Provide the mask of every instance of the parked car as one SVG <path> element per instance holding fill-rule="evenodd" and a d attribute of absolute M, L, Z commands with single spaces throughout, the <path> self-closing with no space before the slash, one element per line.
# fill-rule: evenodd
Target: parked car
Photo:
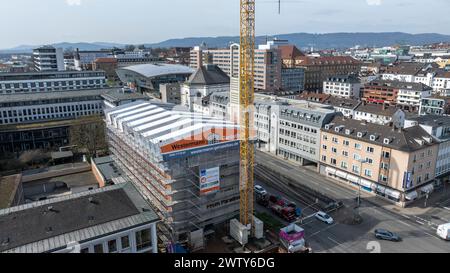
<path fill-rule="evenodd" d="M 384 240 L 396 242 L 400 242 L 401 240 L 400 236 L 399 236 L 396 234 L 387 230 L 381 229 L 376 229 L 375 232 L 375 237 L 380 240 Z"/>
<path fill-rule="evenodd" d="M 318 220 L 331 225 L 331 224 L 335 223 L 334 222 L 333 218 L 324 212 L 320 211 L 316 213 L 315 216 Z"/>
<path fill-rule="evenodd" d="M 267 192 L 264 188 L 259 185 L 255 185 L 254 188 L 255 193 L 261 195 L 266 195 L 267 193 Z"/>

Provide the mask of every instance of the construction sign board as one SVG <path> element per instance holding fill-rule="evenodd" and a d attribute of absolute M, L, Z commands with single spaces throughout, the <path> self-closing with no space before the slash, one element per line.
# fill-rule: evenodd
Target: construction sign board
<path fill-rule="evenodd" d="M 201 169 L 200 172 L 200 195 L 205 195 L 209 194 L 214 193 L 220 190 L 220 167 L 214 167 L 216 168 L 205 169 Z"/>

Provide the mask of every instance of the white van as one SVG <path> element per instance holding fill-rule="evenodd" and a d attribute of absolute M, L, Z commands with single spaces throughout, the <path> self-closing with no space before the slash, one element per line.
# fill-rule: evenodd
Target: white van
<path fill-rule="evenodd" d="M 438 226 L 437 231 L 437 235 L 441 238 L 445 240 L 450 240 L 450 223 L 449 223 L 442 225 Z"/>

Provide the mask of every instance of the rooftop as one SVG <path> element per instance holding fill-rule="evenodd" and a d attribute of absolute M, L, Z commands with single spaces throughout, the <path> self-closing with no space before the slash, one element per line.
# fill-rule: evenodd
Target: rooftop
<path fill-rule="evenodd" d="M 329 97 L 322 102 L 322 103 L 327 105 L 331 105 L 334 107 L 344 108 L 353 110 L 356 107 L 361 103 L 359 100 L 344 98 L 337 97 L 333 96 L 329 96 Z"/>
<path fill-rule="evenodd" d="M 110 156 L 105 157 L 97 158 L 93 159 L 94 164 L 96 165 L 99 171 L 103 176 L 106 181 L 110 181 L 114 178 L 121 176 L 123 173 L 121 169 L 117 166 Z"/>
<path fill-rule="evenodd" d="M 126 70 L 134 72 L 139 74 L 147 78 L 151 78 L 161 76 L 175 74 L 181 74 L 186 75 L 194 73 L 193 69 L 187 66 L 172 64 L 142 64 L 140 65 L 136 65 L 117 69 L 120 70 Z"/>
<path fill-rule="evenodd" d="M 415 121 L 419 124 L 435 127 L 444 126 L 450 126 L 450 118 L 449 116 L 431 115 L 425 115 L 421 116 L 412 117 L 409 119 Z"/>
<path fill-rule="evenodd" d="M 217 65 L 212 65 L 208 64 L 200 67 L 193 73 L 187 82 L 192 85 L 211 85 L 224 84 L 228 84 L 230 83 L 230 79 L 227 74 L 220 69 Z"/>
<path fill-rule="evenodd" d="M 333 65 L 340 64 L 362 64 L 361 62 L 349 56 L 330 56 L 312 57 L 308 57 L 304 56 L 306 57 L 300 57 L 296 59 L 301 60 L 300 66 L 324 65 L 328 65 L 333 64 Z"/>
<path fill-rule="evenodd" d="M 281 58 L 284 59 L 295 59 L 299 57 L 303 57 L 306 55 L 300 51 L 295 45 L 279 45 L 278 47 L 281 51 Z"/>
<path fill-rule="evenodd" d="M 421 71 L 422 69 L 426 67 L 426 65 L 421 63 L 400 63 L 396 65 L 388 67 L 385 73 L 388 74 L 410 75 L 415 75 Z"/>
<path fill-rule="evenodd" d="M 402 151 L 411 152 L 422 149 L 428 146 L 434 145 L 433 138 L 423 129 L 419 126 L 416 126 L 405 129 L 399 129 L 389 126 L 380 125 L 372 123 L 369 123 L 337 116 L 329 125 L 325 127 L 324 132 L 328 132 L 351 138 L 369 143 Z M 338 127 L 340 130 L 336 131 Z"/>
<path fill-rule="evenodd" d="M 101 95 L 103 96 L 101 97 L 110 102 L 115 103 L 128 100 L 150 100 L 150 98 L 140 93 L 134 92 L 129 92 L 125 91 L 122 89 L 113 89 Z"/>
<path fill-rule="evenodd" d="M 0 242 L 0 252 L 10 252 L 33 253 L 53 251 L 66 248 L 71 241 L 82 242 L 147 223 L 158 221 L 158 217 L 132 184 L 130 182 L 91 191 L 20 206 L 0 211 Z"/>
<path fill-rule="evenodd" d="M 31 101 L 39 101 L 59 99 L 64 99 L 84 97 L 95 97 L 100 96 L 111 91 L 113 89 L 94 89 L 90 90 L 76 90 L 66 91 L 44 92 L 18 93 L 12 94 L 8 94 L 0 95 L 1 100 L 0 103 L 28 102 Z"/>
<path fill-rule="evenodd" d="M 331 82 L 335 82 L 350 83 L 360 83 L 360 79 L 357 76 L 353 75 L 337 75 L 330 77 L 325 81 Z"/>
<path fill-rule="evenodd" d="M 416 91 L 428 91 L 432 90 L 432 88 L 422 83 L 405 82 L 388 80 L 374 80 L 370 82 L 368 82 L 364 87 L 368 88 L 376 86 L 386 87 L 390 87 L 398 89 L 404 89 Z"/>
<path fill-rule="evenodd" d="M 367 103 L 361 103 L 355 110 L 355 111 L 379 115 L 379 116 L 383 116 L 392 117 L 399 109 L 394 106 L 387 105 L 383 105 Z"/>

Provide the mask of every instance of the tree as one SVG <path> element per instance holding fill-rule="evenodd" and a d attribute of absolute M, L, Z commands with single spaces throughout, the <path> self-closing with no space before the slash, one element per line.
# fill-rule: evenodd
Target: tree
<path fill-rule="evenodd" d="M 49 162 L 48 161 L 50 157 L 48 153 L 46 153 L 41 150 L 30 150 L 22 153 L 19 157 L 19 161 L 25 164 L 27 164 L 33 166 L 38 163 L 41 163 L 45 161 Z"/>
<path fill-rule="evenodd" d="M 136 47 L 133 45 L 126 45 L 125 47 L 125 51 L 134 51 Z"/>
<path fill-rule="evenodd" d="M 85 152 L 89 158 L 96 157 L 99 151 L 105 151 L 108 147 L 105 134 L 105 125 L 103 120 L 99 117 L 86 121 L 80 121 L 71 127 L 70 132 L 70 141 L 72 145 L 76 145 L 77 149 L 81 152 Z"/>

